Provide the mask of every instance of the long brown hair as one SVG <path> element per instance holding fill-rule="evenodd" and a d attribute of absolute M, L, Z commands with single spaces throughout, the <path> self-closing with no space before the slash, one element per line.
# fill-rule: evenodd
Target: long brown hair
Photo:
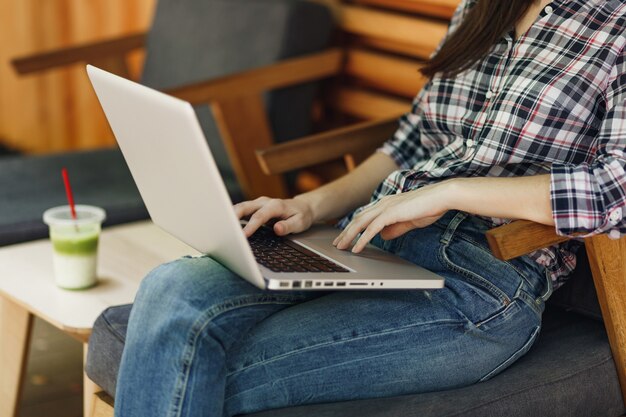
<path fill-rule="evenodd" d="M 513 28 L 516 22 L 520 20 L 535 0 L 478 0 L 476 4 L 468 11 L 461 24 L 446 40 L 436 55 L 431 58 L 420 70 L 424 76 L 431 78 L 436 73 L 441 72 L 448 76 L 457 74 L 467 69 L 486 55 L 494 44 L 506 33 Z"/>

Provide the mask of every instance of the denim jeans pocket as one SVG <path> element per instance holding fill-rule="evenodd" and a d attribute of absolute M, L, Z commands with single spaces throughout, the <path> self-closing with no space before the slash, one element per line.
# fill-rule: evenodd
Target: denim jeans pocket
<path fill-rule="evenodd" d="M 469 222 L 467 213 L 457 213 L 448 224 L 442 236 L 438 255 L 440 263 L 448 270 L 447 282 L 446 286 L 454 290 L 458 298 L 456 302 L 457 306 L 462 309 L 468 319 L 475 324 L 489 321 L 497 314 L 506 314 L 507 309 L 523 284 L 523 277 L 515 266 L 495 258 L 488 248 L 472 239 L 472 235 L 484 234 L 483 230 L 476 230 L 475 222 Z"/>

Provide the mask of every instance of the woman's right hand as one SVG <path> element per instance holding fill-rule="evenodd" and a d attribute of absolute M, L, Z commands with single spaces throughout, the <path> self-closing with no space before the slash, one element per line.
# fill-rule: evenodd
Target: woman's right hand
<path fill-rule="evenodd" d="M 249 237 L 260 227 L 273 219 L 280 219 L 273 225 L 273 230 L 277 235 L 282 236 L 289 234 L 302 232 L 310 228 L 314 221 L 314 215 L 310 204 L 304 199 L 295 198 L 291 199 L 278 199 L 266 197 L 261 197 L 251 201 L 247 201 L 234 205 L 235 212 L 239 219 L 249 217 L 249 221 L 243 229 L 245 236 Z"/>

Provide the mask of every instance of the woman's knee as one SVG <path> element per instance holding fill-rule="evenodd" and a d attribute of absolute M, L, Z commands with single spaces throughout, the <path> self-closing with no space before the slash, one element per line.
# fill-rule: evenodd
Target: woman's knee
<path fill-rule="evenodd" d="M 210 257 L 199 257 L 193 258 L 185 257 L 174 261 L 160 265 L 148 273 L 141 283 L 135 302 L 155 304 L 165 308 L 169 301 L 182 301 L 204 295 L 209 291 L 211 286 L 220 286 L 222 282 L 231 278 L 232 273 Z"/>
<path fill-rule="evenodd" d="M 184 327 L 193 323 L 201 313 L 219 300 L 214 299 L 213 295 L 220 291 L 213 291 L 211 287 L 217 288 L 230 272 L 223 268 L 220 264 L 208 257 L 194 258 L 185 257 L 159 266 L 154 269 L 143 279 L 133 305 L 131 314 L 130 327 L 141 327 L 143 337 L 148 337 L 146 331 L 154 332 L 155 337 L 171 328 Z"/>

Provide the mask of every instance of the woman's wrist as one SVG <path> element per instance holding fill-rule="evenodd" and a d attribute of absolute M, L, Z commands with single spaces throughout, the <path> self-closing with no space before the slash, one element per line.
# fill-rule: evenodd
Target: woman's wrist
<path fill-rule="evenodd" d="M 312 218 L 313 223 L 322 221 L 323 220 L 321 213 L 322 204 L 324 199 L 319 190 L 316 190 L 294 196 L 294 200 L 298 201 L 306 205 L 310 211 Z"/>
<path fill-rule="evenodd" d="M 441 197 L 437 199 L 438 211 L 442 213 L 452 210 L 460 210 L 461 203 L 459 201 L 462 191 L 462 186 L 460 183 L 463 178 L 453 178 L 436 184 L 435 186 L 439 187 Z"/>
<path fill-rule="evenodd" d="M 456 178 L 442 182 L 442 197 L 439 203 L 447 210 L 458 210 L 482 216 L 518 219 L 525 219 L 549 225 L 553 224 L 550 200 L 550 184 L 549 174 L 523 177 L 484 177 Z"/>

